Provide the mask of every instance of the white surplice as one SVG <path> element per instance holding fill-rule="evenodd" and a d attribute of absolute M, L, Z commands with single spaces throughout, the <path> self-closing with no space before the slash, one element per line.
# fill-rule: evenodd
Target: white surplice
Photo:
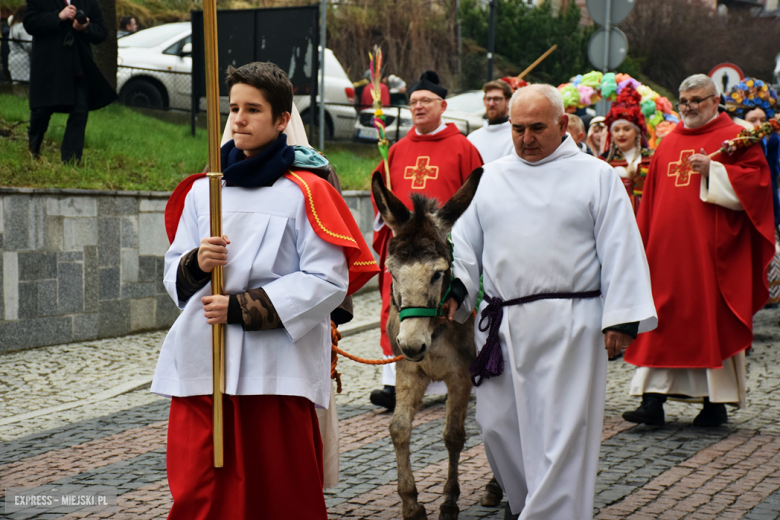
<path fill-rule="evenodd" d="M 317 407 L 316 412 L 323 444 L 324 478 L 323 489 L 330 489 L 339 484 L 339 438 L 337 408 L 335 400 L 335 384 L 331 383 L 330 406 L 326 409 Z M 295 145 L 311 147 L 308 141 L 303 123 L 296 106 L 293 103 L 290 121 L 284 132 L 287 136 L 287 144 L 291 146 Z M 221 143 L 222 146 L 233 138 L 231 125 L 233 113 L 231 112 L 226 123 Z"/>
<path fill-rule="evenodd" d="M 581 152 L 568 136 L 553 154 L 533 164 L 513 154 L 487 165 L 473 202 L 453 228 L 454 273 L 468 288 L 468 296 L 455 317 L 464 322 L 475 303 L 482 273 L 486 295 L 507 300 L 539 293 L 601 291 L 602 298 L 543 300 L 519 306 L 504 307 L 499 337 L 504 360 L 504 374 L 484 381 L 477 389 L 477 416 L 491 468 L 508 497 L 512 512 L 524 520 L 591 520 L 606 389 L 607 356 L 602 329 L 615 325 L 639 321 L 639 332 L 651 330 L 658 324 L 643 245 L 625 188 L 613 169 L 606 163 Z M 487 332 L 474 331 L 478 349 L 485 344 Z"/>
<path fill-rule="evenodd" d="M 330 363 L 330 314 L 345 298 L 349 281 L 348 268 L 343 250 L 316 235 L 307 218 L 304 195 L 296 184 L 282 176 L 273 186 L 258 188 L 222 187 L 223 232 L 232 241 L 228 247 L 228 262 L 224 269 L 225 294 L 235 294 L 262 287 L 272 302 L 285 328 L 246 332 L 237 324 L 227 325 L 225 361 L 226 393 L 233 395 L 288 395 L 305 397 L 320 407 L 327 408 L 331 400 Z M 187 196 L 175 239 L 165 256 L 164 285 L 173 299 L 183 311 L 169 331 L 163 344 L 152 385 L 151 391 L 166 396 L 210 395 L 212 391 L 211 327 L 203 315 L 202 296 L 211 294 L 210 282 L 185 302 L 178 297 L 176 286 L 177 269 L 183 255 L 200 245 L 201 238 L 210 236 L 209 197 L 208 179 L 196 180 Z"/>
<path fill-rule="evenodd" d="M 512 140 L 511 125 L 509 121 L 499 124 L 490 125 L 486 119 L 482 128 L 468 135 L 468 139 L 478 150 L 485 164 L 489 163 L 514 153 L 514 145 Z"/>
<path fill-rule="evenodd" d="M 702 401 L 705 396 L 713 403 L 728 403 L 743 409 L 746 405 L 746 367 L 744 350 L 724 360 L 722 368 L 713 369 L 697 368 L 668 368 L 638 367 L 632 379 L 630 387 L 630 396 L 641 396 L 645 393 L 653 393 L 686 397 L 681 400 Z M 719 205 L 735 211 L 744 210 L 729 179 L 726 168 L 719 162 L 711 161 L 709 177 L 701 176 L 700 191 L 700 198 L 702 202 Z"/>

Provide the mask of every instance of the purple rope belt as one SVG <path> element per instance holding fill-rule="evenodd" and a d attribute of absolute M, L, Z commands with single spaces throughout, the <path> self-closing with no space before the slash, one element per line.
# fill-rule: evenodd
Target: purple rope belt
<path fill-rule="evenodd" d="M 476 358 L 469 367 L 472 383 L 479 387 L 484 380 L 503 374 L 503 358 L 498 337 L 499 330 L 503 317 L 503 307 L 525 304 L 541 300 L 554 299 L 582 299 L 595 298 L 601 295 L 600 289 L 585 292 L 551 293 L 542 293 L 505 301 L 498 297 L 485 296 L 484 300 L 489 304 L 482 310 L 478 326 L 479 330 L 483 332 L 488 331 L 486 343 Z M 485 319 L 487 323 L 483 326 Z"/>

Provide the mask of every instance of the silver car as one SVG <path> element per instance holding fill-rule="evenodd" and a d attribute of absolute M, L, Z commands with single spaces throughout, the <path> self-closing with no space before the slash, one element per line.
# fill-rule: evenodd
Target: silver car
<path fill-rule="evenodd" d="M 484 92 L 475 90 L 461 93 L 447 98 L 447 108 L 441 119 L 446 123 L 454 123 L 463 135 L 468 135 L 483 126 L 485 115 L 485 108 L 483 102 Z M 383 109 L 386 120 L 386 133 L 389 141 L 395 141 L 405 136 L 413 126 L 412 115 L 408 107 L 388 107 Z M 377 142 L 377 131 L 373 125 L 374 109 L 366 109 L 361 111 L 353 129 L 353 140 L 365 142 Z"/>
<path fill-rule="evenodd" d="M 192 59 L 191 26 L 189 22 L 159 25 L 118 39 L 118 59 L 117 90 L 121 101 L 128 105 L 149 108 L 191 110 L 191 83 Z M 325 49 L 325 116 L 326 120 L 325 139 L 349 139 L 357 116 L 354 106 L 354 87 L 331 50 Z M 294 96 L 294 102 L 304 121 L 308 121 L 311 97 L 307 95 Z M 223 113 L 228 113 L 228 99 L 223 97 L 219 105 Z M 205 110 L 205 99 L 200 100 L 200 110 Z"/>

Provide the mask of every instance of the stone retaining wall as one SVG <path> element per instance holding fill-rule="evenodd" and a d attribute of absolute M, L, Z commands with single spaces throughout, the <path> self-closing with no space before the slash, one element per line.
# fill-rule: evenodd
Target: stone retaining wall
<path fill-rule="evenodd" d="M 164 227 L 163 214 L 169 192 L 131 192 L 0 188 L 0 352 L 122 335 L 139 331 L 165 328 L 171 325 L 179 313 L 162 284 L 164 255 L 169 245 Z M 373 213 L 367 192 L 344 192 L 347 202 L 370 245 Z"/>

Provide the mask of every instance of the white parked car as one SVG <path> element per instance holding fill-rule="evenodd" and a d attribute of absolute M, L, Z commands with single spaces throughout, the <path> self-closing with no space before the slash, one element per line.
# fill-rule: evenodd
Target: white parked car
<path fill-rule="evenodd" d="M 118 39 L 118 59 L 117 90 L 121 101 L 128 105 L 149 108 L 191 110 L 191 77 L 192 63 L 191 24 L 186 22 L 160 25 Z M 352 128 L 357 116 L 354 106 L 354 88 L 343 68 L 331 50 L 325 49 L 325 116 L 326 120 L 325 135 L 326 139 L 338 138 L 347 139 L 351 136 Z M 294 102 L 303 119 L 307 124 L 311 99 L 311 95 L 294 96 Z M 222 98 L 220 104 L 222 113 L 229 112 L 227 98 Z M 205 110 L 205 99 L 201 99 L 200 110 Z"/>
<path fill-rule="evenodd" d="M 462 92 L 447 98 L 447 108 L 443 114 L 442 118 L 445 123 L 454 123 L 465 136 L 483 127 L 485 112 L 483 101 L 484 93 L 480 90 Z M 384 110 L 386 118 L 386 133 L 389 140 L 394 141 L 404 137 L 413 125 L 411 111 L 406 107 L 399 108 L 389 107 Z M 358 119 L 355 123 L 353 131 L 353 139 L 357 141 L 378 141 L 377 132 L 373 125 L 374 109 L 366 109 L 361 111 Z"/>

